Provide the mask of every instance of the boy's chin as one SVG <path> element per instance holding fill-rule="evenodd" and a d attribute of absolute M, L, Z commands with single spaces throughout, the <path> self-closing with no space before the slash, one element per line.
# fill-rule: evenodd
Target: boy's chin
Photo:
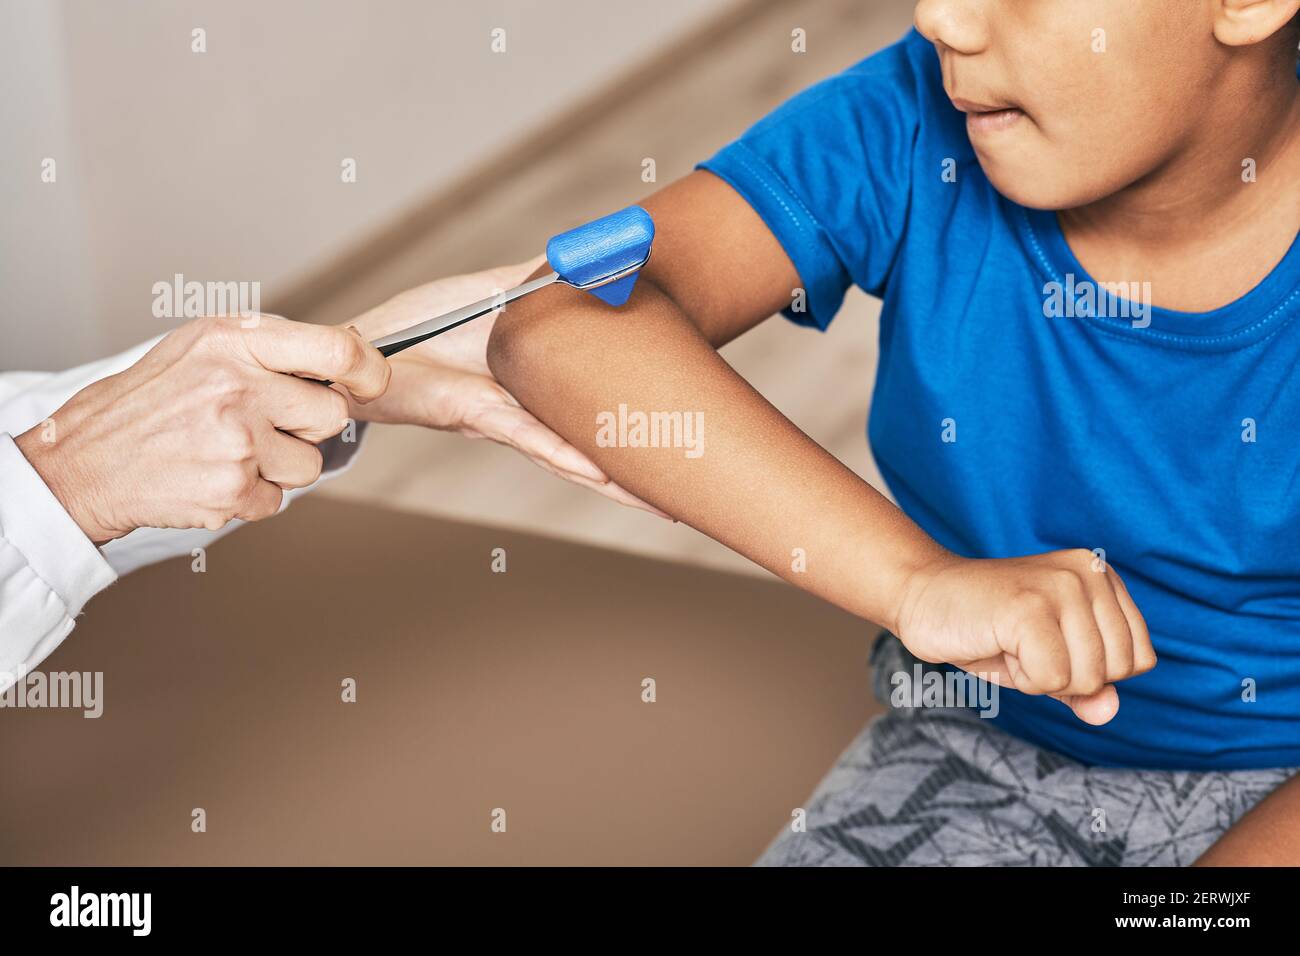
<path fill-rule="evenodd" d="M 1030 209 L 1056 211 L 1074 208 L 1093 202 L 1106 195 L 1107 191 L 1086 179 L 1084 170 L 1073 170 L 1063 174 L 1051 161 L 1046 160 L 1040 163 L 1022 162 L 999 163 L 980 155 L 980 163 L 989 181 L 999 193 L 1014 203 Z"/>

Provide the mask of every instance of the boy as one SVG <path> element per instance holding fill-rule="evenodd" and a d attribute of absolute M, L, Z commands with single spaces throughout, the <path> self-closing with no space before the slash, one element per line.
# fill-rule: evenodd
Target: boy
<path fill-rule="evenodd" d="M 499 382 L 624 487 L 780 575 L 893 632 L 874 654 L 878 682 L 917 660 L 959 666 L 1004 687 L 994 720 L 963 710 L 891 712 L 868 727 L 809 804 L 809 833 L 783 835 L 764 863 L 1190 863 L 1226 832 L 1206 862 L 1300 862 L 1300 796 L 1285 782 L 1300 761 L 1300 384 L 1300 92 L 1296 72 L 1300 0 L 921 0 L 915 34 L 790 101 L 696 171 L 644 202 L 659 226 L 655 254 L 629 304 L 619 311 L 560 287 L 515 304 L 497 321 L 487 355 Z M 900 511 L 798 431 L 729 368 L 715 350 L 777 311 L 824 329 L 852 283 L 883 299 L 881 353 L 868 436 Z M 708 453 L 599 447 L 594 421 L 617 407 L 704 413 Z M 794 548 L 808 556 L 802 574 L 791 568 Z"/>

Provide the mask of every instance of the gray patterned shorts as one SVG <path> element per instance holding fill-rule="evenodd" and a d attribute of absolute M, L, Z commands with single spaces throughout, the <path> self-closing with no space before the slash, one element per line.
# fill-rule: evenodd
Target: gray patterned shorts
<path fill-rule="evenodd" d="M 896 708 L 873 720 L 849 747 L 806 804 L 806 833 L 787 828 L 758 861 L 759 866 L 909 866 L 932 865 L 1126 866 L 1180 866 L 1190 864 L 1250 808 L 1296 772 L 1288 769 L 1211 772 L 1155 771 L 1089 767 L 1009 735 L 968 708 Z M 884 633 L 871 654 L 877 697 L 888 702 L 889 675 L 918 663 L 895 637 Z"/>

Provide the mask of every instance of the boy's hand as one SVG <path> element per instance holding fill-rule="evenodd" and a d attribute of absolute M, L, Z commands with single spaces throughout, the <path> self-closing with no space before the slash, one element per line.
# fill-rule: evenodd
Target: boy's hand
<path fill-rule="evenodd" d="M 930 663 L 949 663 L 999 684 L 1033 694 L 1047 694 L 1067 704 L 1085 722 L 1100 725 L 1115 717 L 1119 704 L 1114 682 L 1149 671 L 1157 663 L 1146 625 L 1118 574 L 1088 550 L 1066 550 L 1017 559 L 971 560 L 953 556 L 929 564 L 911 576 L 899 611 L 896 634 L 914 655 Z"/>

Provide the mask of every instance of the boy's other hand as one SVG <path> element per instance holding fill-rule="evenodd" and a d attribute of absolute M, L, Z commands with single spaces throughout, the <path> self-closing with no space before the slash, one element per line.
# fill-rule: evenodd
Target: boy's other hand
<path fill-rule="evenodd" d="M 1119 575 L 1092 551 L 1067 550 L 1021 558 L 994 560 L 972 560 L 949 556 L 924 567 L 910 576 L 894 632 L 914 655 L 930 663 L 950 663 L 993 682 L 1032 694 L 1047 694 L 1065 703 L 1083 721 L 1100 726 L 1114 717 L 1120 703 L 1113 683 L 1151 670 L 1157 661 L 1145 623 Z"/>

